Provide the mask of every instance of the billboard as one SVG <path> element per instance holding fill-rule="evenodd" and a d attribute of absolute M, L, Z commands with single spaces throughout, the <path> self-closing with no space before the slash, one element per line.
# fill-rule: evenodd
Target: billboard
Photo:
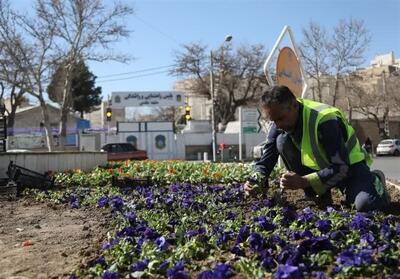
<path fill-rule="evenodd" d="M 185 102 L 184 97 L 185 97 L 184 93 L 175 91 L 127 91 L 125 92 L 112 92 L 111 107 L 113 108 L 136 107 L 148 107 L 171 106 L 184 106 Z"/>

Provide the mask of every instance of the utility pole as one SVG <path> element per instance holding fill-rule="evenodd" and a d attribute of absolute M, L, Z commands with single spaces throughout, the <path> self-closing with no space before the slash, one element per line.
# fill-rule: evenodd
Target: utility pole
<path fill-rule="evenodd" d="M 211 108 L 211 118 L 212 138 L 212 142 L 213 162 L 216 162 L 216 141 L 215 112 L 215 106 L 214 87 L 214 83 L 213 64 L 213 53 L 211 49 L 210 54 L 210 80 Z"/>
<path fill-rule="evenodd" d="M 213 62 L 213 53 L 211 49 L 210 52 L 210 85 L 211 105 L 211 114 L 212 142 L 213 162 L 216 162 L 216 143 L 217 145 L 215 118 L 215 100 L 214 83 Z M 225 38 L 224 42 L 229 42 L 231 41 L 233 37 L 231 35 L 227 35 Z"/>
<path fill-rule="evenodd" d="M 387 95 L 386 80 L 386 74 L 384 70 L 382 73 L 383 92 L 384 94 L 385 103 L 385 107 L 384 118 L 385 116 L 384 123 L 384 128 L 385 132 L 388 137 L 390 136 L 389 121 L 389 108 Z"/>

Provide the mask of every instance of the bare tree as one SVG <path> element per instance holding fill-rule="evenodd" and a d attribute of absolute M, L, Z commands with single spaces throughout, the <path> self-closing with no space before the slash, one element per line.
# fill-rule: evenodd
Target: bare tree
<path fill-rule="evenodd" d="M 24 79 L 23 75 L 21 72 L 13 63 L 12 59 L 5 50 L 5 48 L 1 43 L 0 52 L 0 100 L 8 96 L 10 106 L 9 110 L 7 109 L 8 116 L 7 119 L 7 123 L 8 133 L 13 136 L 14 128 L 13 130 L 14 124 L 16 111 L 17 109 L 25 99 L 24 94 L 27 92 L 23 89 Z"/>
<path fill-rule="evenodd" d="M 304 62 L 304 67 L 307 75 L 317 83 L 317 86 L 312 86 L 313 92 L 313 98 L 316 99 L 314 91 L 316 89 L 319 102 L 323 101 L 322 94 L 322 80 L 323 76 L 327 75 L 329 69 L 328 52 L 328 40 L 326 30 L 318 24 L 314 22 L 310 21 L 306 30 L 304 27 L 302 31 L 303 35 L 303 41 L 301 42 L 300 51 L 302 58 Z"/>
<path fill-rule="evenodd" d="M 362 20 L 358 20 L 351 18 L 347 20 L 342 19 L 334 29 L 332 37 L 329 41 L 328 48 L 331 64 L 331 72 L 335 79 L 335 83 L 333 95 L 333 106 L 335 106 L 338 97 L 339 79 L 365 62 L 365 52 L 369 45 L 371 40 L 371 37 Z"/>
<path fill-rule="evenodd" d="M 385 123 L 389 123 L 389 117 L 393 114 L 400 113 L 400 98 L 398 95 L 398 89 L 400 86 L 400 77 L 397 72 L 391 73 L 391 74 L 383 72 L 382 75 L 378 76 L 359 75 L 353 74 L 351 78 L 351 97 L 354 111 L 358 112 L 370 119 L 374 121 L 378 129 L 380 137 L 383 139 L 389 137 L 388 131 L 385 128 Z"/>
<path fill-rule="evenodd" d="M 312 86 L 313 94 L 315 98 L 315 88 L 319 101 L 327 101 L 327 96 L 322 96 L 322 90 L 326 80 L 329 80 L 329 76 L 334 76 L 333 90 L 332 97 L 332 104 L 335 106 L 339 98 L 339 86 L 344 80 L 348 74 L 365 61 L 365 52 L 369 45 L 371 40 L 371 36 L 365 26 L 363 21 L 351 18 L 347 20 L 340 20 L 334 28 L 332 33 L 327 32 L 323 27 L 316 23 L 311 21 L 306 29 L 303 29 L 303 40 L 301 43 L 300 51 L 305 65 L 305 69 L 309 77 L 316 82 L 316 86 Z"/>
<path fill-rule="evenodd" d="M 220 122 L 225 125 L 234 119 L 236 109 L 240 106 L 246 105 L 260 98 L 263 88 L 268 85 L 263 73 L 263 64 L 266 58 L 266 52 L 263 46 L 259 45 L 247 46 L 241 46 L 235 53 L 229 45 L 224 45 L 213 53 L 213 68 L 215 75 L 215 111 L 216 123 Z M 209 67 L 210 65 L 210 57 L 207 51 L 207 47 L 198 43 L 194 43 L 183 46 L 184 50 L 175 54 L 175 64 L 177 65 L 170 74 L 188 78 L 188 89 L 195 94 L 205 96 L 211 99 Z"/>
<path fill-rule="evenodd" d="M 2 99 L 7 96 L 9 98 L 10 102 L 10 110 L 6 109 L 8 114 L 7 117 L 7 122 L 8 134 L 12 136 L 13 134 L 14 136 L 14 129 L 15 117 L 17 109 L 25 99 L 24 93 L 25 94 L 26 92 L 22 89 L 18 87 L 14 84 L 6 85 L 2 82 L 0 82 L 0 99 Z"/>
<path fill-rule="evenodd" d="M 71 97 L 71 83 L 74 66 L 78 64 L 78 59 L 103 61 L 107 60 L 126 61 L 128 57 L 118 53 L 113 53 L 110 48 L 111 44 L 130 34 L 126 28 L 123 20 L 133 12 L 132 8 L 122 3 L 116 3 L 109 7 L 104 4 L 102 0 L 87 1 L 69 0 L 62 1 L 44 0 L 37 0 L 35 19 L 40 22 L 49 29 L 54 29 L 55 38 L 54 40 L 55 52 L 64 65 L 64 75 L 65 79 L 62 93 L 60 131 L 60 145 L 64 146 L 66 134 L 66 129 L 67 117 L 72 104 Z"/>
<path fill-rule="evenodd" d="M 5 0 L 0 0 L 0 40 L 2 53 L 7 56 L 12 67 L 12 72 L 17 71 L 22 77 L 22 79 L 14 80 L 13 75 L 4 68 L 1 69 L 1 79 L 13 86 L 15 86 L 37 98 L 41 106 L 48 149 L 51 152 L 53 145 L 49 116 L 44 95 L 45 91 L 44 83 L 48 82 L 50 66 L 53 64 L 54 58 L 51 48 L 53 46 L 54 32 L 54 28 L 46 28 L 39 21 L 31 20 L 24 15 L 18 14 L 10 8 L 9 3 Z"/>
<path fill-rule="evenodd" d="M 154 116 L 155 114 L 158 120 L 167 121 L 171 121 L 175 123 L 179 121 L 182 117 L 183 116 L 182 111 L 182 109 L 178 107 L 174 107 L 170 106 L 172 107 L 158 107 L 154 108 Z"/>

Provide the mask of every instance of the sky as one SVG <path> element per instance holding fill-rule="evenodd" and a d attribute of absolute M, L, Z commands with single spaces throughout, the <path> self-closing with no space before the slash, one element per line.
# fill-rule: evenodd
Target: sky
<path fill-rule="evenodd" d="M 311 20 L 322 26 L 330 32 L 340 19 L 347 19 L 351 17 L 358 20 L 363 20 L 372 37 L 371 45 L 365 54 L 367 64 L 377 55 L 394 51 L 395 55 L 400 59 L 400 0 L 263 0 L 118 0 L 129 4 L 134 10 L 133 14 L 124 20 L 128 29 L 132 31 L 129 37 L 111 45 L 113 51 L 125 54 L 134 58 L 127 64 L 113 62 L 88 62 L 90 69 L 97 77 L 97 85 L 102 87 L 103 97 L 107 98 L 114 91 L 164 91 L 173 90 L 173 86 L 178 77 L 170 76 L 167 72 L 174 63 L 174 52 L 182 50 L 183 45 L 198 42 L 206 45 L 211 49 L 218 49 L 227 35 L 234 36 L 230 43 L 234 49 L 242 45 L 263 44 L 270 51 L 285 25 L 289 25 L 293 31 L 296 42 L 302 42 L 302 29 L 306 27 Z M 35 0 L 12 0 L 16 8 L 29 11 L 29 7 L 33 6 Z M 107 4 L 111 4 L 113 0 L 104 0 Z"/>
<path fill-rule="evenodd" d="M 97 84 L 102 87 L 103 96 L 106 97 L 114 91 L 163 91 L 172 90 L 177 77 L 171 76 L 166 72 L 174 62 L 174 52 L 182 50 L 182 45 L 197 42 L 207 45 L 211 49 L 217 49 L 224 41 L 227 34 L 233 36 L 231 43 L 234 48 L 246 44 L 262 44 L 270 51 L 285 25 L 289 25 L 293 31 L 296 42 L 302 41 L 302 29 L 306 27 L 311 20 L 318 23 L 329 31 L 342 19 L 354 18 L 359 20 L 363 20 L 372 37 L 371 45 L 365 54 L 367 62 L 366 66 L 375 55 L 393 52 L 400 59 L 400 0 L 394 0 L 275 0 L 255 0 L 251 1 L 239 0 L 139 0 L 127 2 L 134 8 L 134 14 L 126 19 L 127 27 L 132 31 L 130 37 L 112 45 L 115 51 L 127 54 L 135 58 L 127 64 L 112 62 L 89 62 L 90 70 L 98 77 Z"/>

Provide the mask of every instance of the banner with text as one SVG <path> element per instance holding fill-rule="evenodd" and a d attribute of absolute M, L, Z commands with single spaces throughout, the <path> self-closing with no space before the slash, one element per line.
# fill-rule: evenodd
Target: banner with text
<path fill-rule="evenodd" d="M 171 106 L 185 106 L 184 94 L 182 92 L 172 91 L 141 91 L 135 92 L 129 91 L 127 92 L 112 92 L 112 107 L 116 108 L 131 107 L 148 107 Z"/>

